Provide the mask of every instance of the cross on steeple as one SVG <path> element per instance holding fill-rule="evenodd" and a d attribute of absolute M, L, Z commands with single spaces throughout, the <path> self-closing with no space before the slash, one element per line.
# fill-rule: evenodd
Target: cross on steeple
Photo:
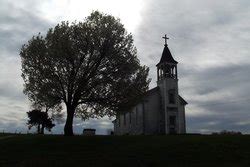
<path fill-rule="evenodd" d="M 167 40 L 169 39 L 165 33 L 165 36 L 161 38 L 165 39 L 165 46 L 167 46 Z"/>

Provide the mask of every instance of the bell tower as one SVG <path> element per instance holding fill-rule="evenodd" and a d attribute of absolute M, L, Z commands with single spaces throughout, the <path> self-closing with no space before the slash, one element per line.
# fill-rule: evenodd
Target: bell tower
<path fill-rule="evenodd" d="M 166 78 L 178 79 L 177 71 L 177 66 L 178 62 L 174 60 L 170 51 L 167 44 L 167 39 L 169 39 L 165 34 L 165 36 L 161 38 L 163 38 L 165 39 L 165 43 L 164 48 L 160 62 L 156 65 L 157 67 L 157 81 L 162 80 Z"/>
<path fill-rule="evenodd" d="M 174 59 L 168 47 L 167 41 L 169 38 L 165 35 L 163 38 L 165 39 L 165 43 L 164 47 L 160 61 L 156 66 L 157 66 L 157 85 L 160 89 L 161 103 L 160 126 L 160 130 L 162 133 L 169 134 L 183 133 L 181 129 L 183 129 L 181 124 L 179 108 L 179 102 L 178 85 L 178 81 L 177 66 L 178 62 L 174 60 Z"/>

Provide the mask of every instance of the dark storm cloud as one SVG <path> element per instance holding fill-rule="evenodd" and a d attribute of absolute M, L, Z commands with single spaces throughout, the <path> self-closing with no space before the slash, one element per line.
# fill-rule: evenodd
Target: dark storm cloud
<path fill-rule="evenodd" d="M 248 96 L 249 98 L 249 92 L 243 90 L 249 90 L 250 86 L 249 82 L 250 80 L 248 76 L 250 71 L 250 65 L 246 64 L 239 65 L 239 64 L 235 65 L 233 64 L 229 64 L 226 66 L 209 68 L 204 70 L 188 72 L 189 71 L 183 71 L 182 78 L 186 79 L 184 80 L 189 80 L 189 86 L 185 87 L 187 89 L 193 89 L 194 93 L 197 93 L 198 95 L 202 95 L 217 91 L 226 90 L 230 91 L 234 91 L 233 95 L 237 97 L 237 99 L 244 97 L 244 98 Z"/>
<path fill-rule="evenodd" d="M 250 70 L 250 61 L 249 57 L 250 53 L 249 45 L 250 41 L 250 24 L 248 20 L 250 16 L 250 1 L 242 0 L 236 1 L 232 0 L 228 1 L 224 0 L 220 1 L 208 0 L 203 1 L 195 0 L 186 0 L 182 1 L 170 0 L 166 1 L 162 0 L 148 0 L 145 8 L 141 14 L 143 19 L 135 34 L 135 41 L 138 49 L 138 53 L 143 63 L 150 66 L 150 75 L 153 79 L 151 87 L 155 86 L 156 76 L 156 70 L 155 66 L 159 61 L 163 48 L 163 41 L 161 38 L 166 32 L 170 38 L 168 42 L 171 51 L 174 57 L 178 62 L 179 82 L 180 94 L 190 103 L 187 107 L 187 126 L 189 132 L 206 132 L 219 131 L 224 129 L 231 130 L 238 130 L 246 133 L 250 133 L 250 77 L 248 77 Z"/>
<path fill-rule="evenodd" d="M 39 32 L 43 32 L 49 28 L 49 27 L 53 24 L 42 18 L 42 16 L 39 16 L 39 11 L 37 10 L 34 2 L 25 1 L 23 7 L 21 7 L 14 3 L 10 1 L 6 1 L 2 0 L 1 2 L 0 11 L 0 46 L 1 50 L 6 52 L 10 55 L 17 55 L 19 51 L 22 44 L 26 43 L 28 39 Z"/>

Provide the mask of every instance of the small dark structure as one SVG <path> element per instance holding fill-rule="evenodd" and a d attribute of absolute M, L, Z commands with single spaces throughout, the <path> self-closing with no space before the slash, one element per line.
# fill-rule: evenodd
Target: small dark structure
<path fill-rule="evenodd" d="M 95 135 L 96 129 L 84 129 L 83 131 L 83 135 L 87 136 L 91 136 Z"/>

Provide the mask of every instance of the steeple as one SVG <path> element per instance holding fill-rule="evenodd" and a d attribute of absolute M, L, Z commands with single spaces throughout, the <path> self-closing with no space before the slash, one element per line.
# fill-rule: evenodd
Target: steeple
<path fill-rule="evenodd" d="M 157 65 L 157 66 L 163 63 L 167 63 L 178 64 L 178 62 L 173 59 L 175 58 L 173 58 L 171 53 L 167 45 L 165 43 L 164 47 L 160 61 Z"/>
<path fill-rule="evenodd" d="M 167 43 L 167 39 L 169 39 L 165 34 L 165 36 L 161 38 L 163 38 L 165 39 L 165 43 L 164 47 L 160 61 L 156 66 L 157 66 L 157 76 L 158 81 L 165 78 L 170 78 L 177 79 L 177 66 L 178 62 L 174 60 L 174 59 L 168 47 Z"/>

